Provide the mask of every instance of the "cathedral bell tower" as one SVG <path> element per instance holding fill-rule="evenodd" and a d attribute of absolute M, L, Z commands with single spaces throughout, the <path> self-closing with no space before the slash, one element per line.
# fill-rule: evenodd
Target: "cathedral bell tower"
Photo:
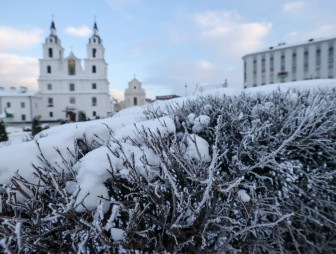
<path fill-rule="evenodd" d="M 102 44 L 102 40 L 99 35 L 99 31 L 96 23 L 95 21 L 93 29 L 93 33 L 91 37 L 89 38 L 89 42 L 87 45 L 87 55 L 88 59 L 103 59 L 104 57 L 104 52 L 105 50 Z"/>
<path fill-rule="evenodd" d="M 50 34 L 46 39 L 44 44 L 43 45 L 43 58 L 46 59 L 63 59 L 64 50 L 61 45 L 61 42 L 57 35 L 54 21 L 52 21 L 50 28 Z"/>
<path fill-rule="evenodd" d="M 99 76 L 106 77 L 107 75 L 107 64 L 104 57 L 105 51 L 104 46 L 103 46 L 101 37 L 99 35 L 99 31 L 96 23 L 95 21 L 93 28 L 93 33 L 91 37 L 90 36 L 89 41 L 87 45 L 87 57 L 85 60 L 85 69 L 87 73 L 90 73 L 95 76 Z"/>

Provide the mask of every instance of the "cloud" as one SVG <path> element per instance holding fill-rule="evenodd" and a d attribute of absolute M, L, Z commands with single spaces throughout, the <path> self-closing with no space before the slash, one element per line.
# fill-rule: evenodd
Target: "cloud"
<path fill-rule="evenodd" d="M 79 27 L 75 27 L 71 26 L 66 28 L 66 33 L 67 33 L 74 36 L 79 37 L 86 37 L 90 35 L 91 33 L 91 29 L 88 27 L 84 25 L 84 26 Z"/>
<path fill-rule="evenodd" d="M 214 64 L 213 64 L 210 62 L 206 60 L 201 60 L 196 63 L 196 64 L 200 71 L 209 71 L 215 68 Z"/>
<path fill-rule="evenodd" d="M 328 38 L 336 34 L 336 24 L 325 24 L 318 27 L 310 32 L 309 33 L 309 37 L 317 38 L 318 37 L 328 37 Z"/>
<path fill-rule="evenodd" d="M 211 43 L 219 49 L 221 53 L 227 56 L 229 55 L 237 57 L 240 57 L 246 53 L 254 51 L 263 46 L 263 39 L 268 34 L 272 27 L 271 23 L 255 22 L 243 22 L 240 16 L 235 13 L 227 11 L 208 11 L 194 15 L 194 19 L 199 29 L 200 29 L 201 37 L 209 43 Z"/>
<path fill-rule="evenodd" d="M 313 38 L 317 39 L 318 38 L 330 38 L 334 35 L 336 34 L 336 23 L 332 24 L 324 24 L 310 30 L 305 30 L 298 32 L 293 32 L 286 34 L 286 38 L 294 42 L 302 42 L 303 40 L 307 40 Z"/>
<path fill-rule="evenodd" d="M 110 94 L 113 98 L 117 99 L 118 102 L 122 101 L 123 99 L 124 101 L 124 92 L 120 90 L 114 89 L 110 89 Z"/>
<path fill-rule="evenodd" d="M 22 86 L 26 86 L 32 89 L 37 90 L 37 79 L 39 70 L 39 66 L 38 59 L 33 57 L 21 56 L 5 53 L 0 53 L 0 85 L 7 87 L 13 86 L 17 87 Z"/>
<path fill-rule="evenodd" d="M 150 61 L 144 66 L 146 75 L 143 81 L 146 87 L 150 87 L 147 94 L 150 98 L 154 95 L 175 94 L 184 96 L 186 92 L 185 84 L 188 85 L 188 95 L 192 94 L 197 85 L 214 85 L 223 84 L 227 78 L 229 87 L 236 88 L 243 88 L 243 82 L 242 67 L 243 63 L 241 58 L 246 54 L 259 50 L 265 47 L 267 37 L 273 27 L 271 23 L 244 20 L 241 16 L 234 12 L 226 11 L 203 11 L 189 15 L 187 20 L 175 27 L 170 25 L 166 31 L 168 39 L 159 45 L 164 45 L 168 50 L 163 52 L 161 61 Z M 168 46 L 164 43 L 170 43 Z"/>
<path fill-rule="evenodd" d="M 290 12 L 302 9 L 305 5 L 304 1 L 296 1 L 294 2 L 289 2 L 284 4 L 283 9 L 286 12 Z"/>
<path fill-rule="evenodd" d="M 2 51 L 13 50 L 23 50 L 28 48 L 41 42 L 42 30 L 37 28 L 21 30 L 9 27 L 4 26 L 0 26 L 0 50 Z"/>

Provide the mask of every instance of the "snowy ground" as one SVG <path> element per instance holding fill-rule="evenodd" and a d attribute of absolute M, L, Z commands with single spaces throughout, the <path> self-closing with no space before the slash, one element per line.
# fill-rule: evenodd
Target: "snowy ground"
<path fill-rule="evenodd" d="M 76 154 L 75 147 L 75 139 L 86 139 L 92 146 L 97 148 L 83 157 L 80 161 L 75 164 L 74 169 L 78 171 L 77 181 L 81 188 L 81 193 L 79 197 L 84 197 L 90 190 L 90 196 L 86 199 L 85 204 L 88 208 L 95 208 L 98 196 L 108 197 L 106 188 L 103 184 L 107 176 L 106 168 L 109 168 L 109 162 L 107 159 L 108 147 L 112 148 L 116 146 L 115 141 L 109 139 L 114 132 L 114 138 L 120 142 L 125 150 L 135 154 L 137 160 L 146 152 L 147 157 L 152 159 L 153 164 L 157 163 L 157 158 L 148 151 L 140 151 L 138 147 L 132 146 L 127 139 L 130 135 L 133 139 L 137 139 L 135 132 L 136 128 L 143 128 L 154 132 L 159 129 L 161 133 L 173 133 L 175 129 L 173 120 L 168 117 L 147 121 L 143 113 L 144 107 L 134 107 L 122 111 L 110 118 L 55 126 L 43 131 L 32 141 L 24 142 L 29 139 L 30 132 L 23 132 L 21 128 L 8 128 L 7 131 L 10 139 L 10 143 L 0 143 L 0 184 L 10 184 L 11 177 L 18 171 L 24 177 L 34 182 L 32 165 L 41 166 L 42 162 L 37 158 L 41 150 L 46 159 L 57 168 L 62 168 L 62 161 L 57 150 L 60 151 L 66 160 L 75 162 L 72 154 Z M 285 90 L 289 88 L 304 89 L 315 89 L 325 87 L 336 87 L 336 80 L 310 80 L 288 83 L 270 85 L 254 88 L 250 88 L 243 91 L 250 94 L 263 93 L 268 93 L 273 91 L 279 87 Z M 233 96 L 240 94 L 242 91 L 232 89 L 222 88 L 204 92 L 200 95 L 196 96 L 203 96 L 209 94 L 216 96 L 226 95 Z M 175 103 L 180 104 L 187 100 L 192 100 L 195 96 L 190 96 L 163 102 L 156 102 L 150 105 L 150 107 L 160 107 L 164 110 L 166 103 Z M 202 148 L 201 152 L 204 159 L 209 158 L 207 143 L 199 137 L 195 136 L 196 143 Z M 116 170 L 123 172 L 123 167 L 121 159 L 112 157 L 111 160 Z M 200 118 L 198 119 L 192 119 L 194 122 L 195 130 L 206 124 L 207 118 Z M 193 146 L 194 142 L 188 142 L 188 156 L 196 156 L 196 152 Z M 69 183 L 68 186 L 69 191 L 74 188 L 75 183 Z M 244 192 L 240 194 L 244 197 Z"/>
<path fill-rule="evenodd" d="M 8 142 L 0 142 L 0 147 L 5 145 L 21 143 L 31 139 L 31 132 L 27 131 L 23 131 L 23 128 L 18 127 L 14 127 L 8 126 L 10 127 L 6 127 L 6 130 L 9 140 Z"/>

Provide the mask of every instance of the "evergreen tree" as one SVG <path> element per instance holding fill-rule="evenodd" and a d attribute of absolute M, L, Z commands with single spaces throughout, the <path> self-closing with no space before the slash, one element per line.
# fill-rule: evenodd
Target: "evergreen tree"
<path fill-rule="evenodd" d="M 87 120 L 85 112 L 81 111 L 79 111 L 78 114 L 78 120 L 79 122 L 86 121 Z"/>
<path fill-rule="evenodd" d="M 6 131 L 4 122 L 1 120 L 0 123 L 0 141 L 8 141 L 7 131 L 6 133 Z"/>
<path fill-rule="evenodd" d="M 34 136 L 38 133 L 42 131 L 41 125 L 40 123 L 40 119 L 39 121 L 40 117 L 39 116 L 35 116 L 37 117 L 34 117 L 32 124 L 32 135 Z"/>

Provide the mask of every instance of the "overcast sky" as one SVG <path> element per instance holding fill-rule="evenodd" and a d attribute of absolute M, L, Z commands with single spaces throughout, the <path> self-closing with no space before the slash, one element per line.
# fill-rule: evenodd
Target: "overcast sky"
<path fill-rule="evenodd" d="M 26 86 L 37 90 L 37 79 L 39 74 L 38 59 L 42 57 L 42 44 L 50 32 L 50 25 L 53 17 L 59 37 L 65 50 L 65 56 L 69 55 L 71 49 L 78 58 L 86 58 L 86 45 L 91 35 L 95 17 L 105 49 L 105 55 L 108 66 L 108 77 L 111 93 L 120 100 L 128 83 L 135 76 L 142 83 L 148 98 L 153 98 L 157 95 L 177 94 L 182 96 L 193 94 L 196 84 L 201 85 L 223 84 L 226 78 L 230 87 L 243 88 L 243 66 L 242 57 L 246 54 L 284 42 L 293 43 L 305 41 L 311 38 L 336 36 L 336 0 L 154 0 L 39 0 L 5 0 L 1 2 L 0 29 L 0 86 Z"/>

